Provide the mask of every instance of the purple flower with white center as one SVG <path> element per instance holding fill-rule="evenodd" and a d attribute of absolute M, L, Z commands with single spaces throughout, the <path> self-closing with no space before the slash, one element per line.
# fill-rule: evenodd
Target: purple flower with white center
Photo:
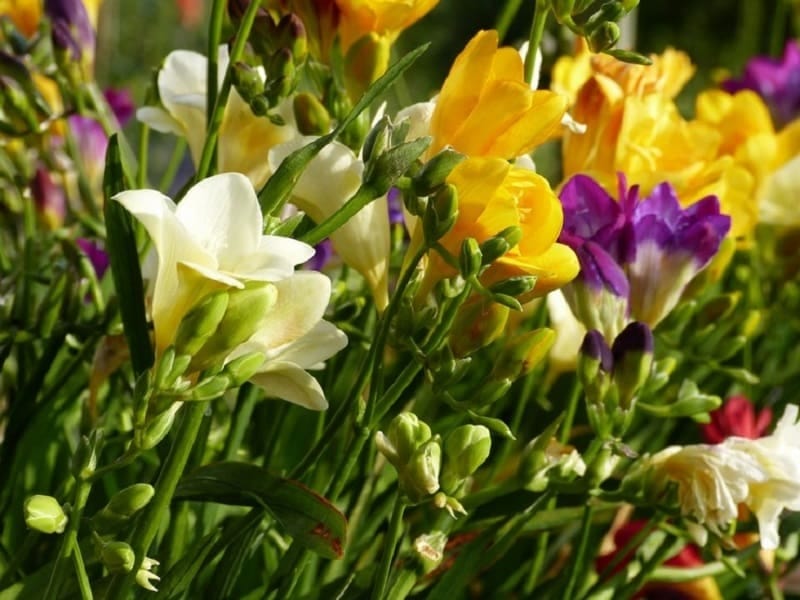
<path fill-rule="evenodd" d="M 565 184 L 560 195 L 564 211 L 564 225 L 560 240 L 574 249 L 582 266 L 579 278 L 563 290 L 576 316 L 589 328 L 599 329 L 609 339 L 613 339 L 631 317 L 654 327 L 674 308 L 687 284 L 713 258 L 730 227 L 730 216 L 720 214 L 719 201 L 715 196 L 706 197 L 683 210 L 673 189 L 668 183 L 659 184 L 647 198 L 639 199 L 638 186 L 628 188 L 624 176 L 619 174 L 620 202 L 615 201 L 594 179 L 584 175 L 575 176 Z"/>
<path fill-rule="evenodd" d="M 763 56 L 754 57 L 748 62 L 741 77 L 727 80 L 722 84 L 723 89 L 731 93 L 746 89 L 755 91 L 763 98 L 770 108 L 774 120 L 779 127 L 786 124 L 800 114 L 800 45 L 794 40 L 787 42 L 782 59 Z"/>
<path fill-rule="evenodd" d="M 98 280 L 102 278 L 109 266 L 109 259 L 105 250 L 93 241 L 87 238 L 78 238 L 75 243 L 79 248 L 87 257 L 90 261 L 92 265 Z"/>

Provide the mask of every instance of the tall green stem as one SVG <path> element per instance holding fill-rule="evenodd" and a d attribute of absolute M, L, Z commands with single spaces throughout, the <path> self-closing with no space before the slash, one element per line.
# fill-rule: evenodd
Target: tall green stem
<path fill-rule="evenodd" d="M 396 497 L 384 546 L 384 551 L 377 571 L 371 598 L 374 600 L 380 600 L 384 597 L 384 592 L 386 588 L 396 547 L 402 536 L 403 530 L 403 516 L 406 506 L 406 504 L 401 494 L 398 492 Z"/>
<path fill-rule="evenodd" d="M 226 0 L 214 0 L 211 11 L 207 55 L 207 93 L 206 116 L 207 124 L 211 125 L 214 110 L 217 98 L 218 83 L 218 51 L 221 40 L 221 35 L 224 18 L 226 4 Z"/>
<path fill-rule="evenodd" d="M 585 574 L 584 566 L 586 552 L 588 545 L 589 532 L 591 528 L 592 520 L 592 506 L 588 503 L 584 510 L 584 514 L 582 522 L 581 535 L 575 555 L 572 559 L 571 567 L 567 584 L 564 594 L 564 598 L 575 598 L 576 587 L 581 583 Z"/>
<path fill-rule="evenodd" d="M 502 41 L 505 37 L 519 10 L 522 4 L 522 0 L 507 0 L 499 16 L 496 21 L 495 29 L 498 31 L 499 39 Z"/>
<path fill-rule="evenodd" d="M 542 40 L 549 10 L 547 0 L 536 0 L 533 19 L 529 36 L 529 45 L 524 67 L 525 82 L 531 83 L 537 54 Z"/>
<path fill-rule="evenodd" d="M 108 600 L 123 599 L 154 540 L 195 443 L 208 402 L 192 402 L 187 405 L 168 456 L 164 464 L 155 487 L 155 494 L 144 514 L 139 517 L 130 542 L 136 556 L 135 567 L 126 575 L 115 575 L 110 584 L 106 597 Z"/>

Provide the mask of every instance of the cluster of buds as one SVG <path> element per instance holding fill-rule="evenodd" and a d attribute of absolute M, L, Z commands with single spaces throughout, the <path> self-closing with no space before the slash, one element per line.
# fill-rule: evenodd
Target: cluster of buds
<path fill-rule="evenodd" d="M 265 9 L 259 8 L 248 42 L 252 51 L 252 65 L 241 61 L 232 66 L 232 82 L 238 93 L 248 103 L 255 116 L 268 116 L 272 119 L 279 119 L 274 115 L 270 115 L 269 111 L 277 107 L 282 100 L 290 96 L 297 86 L 297 69 L 305 62 L 308 51 L 308 46 L 305 28 L 302 22 L 296 15 L 289 13 L 277 20 Z M 239 23 L 249 2 L 228 2 L 229 13 L 234 23 Z"/>
<path fill-rule="evenodd" d="M 105 539 L 96 533 L 93 533 L 93 540 L 96 552 L 103 565 L 113 574 L 123 574 L 131 572 L 136 567 L 136 556 L 131 546 L 126 542 Z M 138 585 L 146 590 L 156 592 L 157 588 L 152 584 L 160 579 L 152 570 L 160 562 L 152 558 L 145 557 L 136 573 L 135 580 Z"/>
<path fill-rule="evenodd" d="M 52 116 L 52 109 L 45 100 L 36 85 L 32 74 L 22 59 L 0 48 L 0 134 L 14 137 L 41 132 Z"/>
<path fill-rule="evenodd" d="M 379 431 L 376 435 L 376 444 L 379 450 L 397 470 L 400 490 L 410 503 L 418 503 L 431 499 L 436 507 L 445 509 L 453 516 L 457 513 L 465 514 L 465 510 L 457 499 L 467 482 L 488 457 L 491 449 L 490 431 L 482 425 L 466 425 L 458 427 L 448 434 L 444 441 L 437 435 L 433 436 L 429 426 L 412 413 L 405 412 L 392 419 L 386 434 Z"/>
<path fill-rule="evenodd" d="M 630 424 L 638 395 L 650 376 L 653 364 L 653 337 L 649 327 L 642 322 L 632 322 L 614 340 L 610 349 L 603 335 L 595 330 L 587 332 L 581 347 L 578 363 L 578 374 L 585 389 L 589 422 L 596 433 L 605 438 L 621 436 Z"/>
<path fill-rule="evenodd" d="M 613 48 L 619 39 L 621 34 L 618 21 L 633 10 L 638 5 L 639 0 L 565 0 L 551 0 L 550 4 L 554 15 L 559 22 L 567 27 L 575 34 L 587 39 L 590 49 L 594 52 L 605 52 L 619 59 L 640 64 L 651 64 L 649 59 L 637 53 Z"/>

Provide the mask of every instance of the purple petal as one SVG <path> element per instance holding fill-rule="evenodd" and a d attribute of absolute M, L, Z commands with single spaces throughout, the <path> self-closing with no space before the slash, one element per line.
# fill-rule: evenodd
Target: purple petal
<path fill-rule="evenodd" d="M 601 368 L 604 372 L 611 373 L 614 362 L 612 353 L 604 337 L 600 331 L 596 330 L 589 330 L 585 336 L 580 349 L 580 353 L 587 358 L 600 362 Z"/>
<path fill-rule="evenodd" d="M 54 45 L 58 48 L 70 51 L 73 59 L 77 61 L 81 60 L 84 55 L 94 55 L 95 35 L 88 14 L 82 0 L 45 0 L 44 9 L 52 24 L 52 37 Z"/>
<path fill-rule="evenodd" d="M 110 88 L 105 90 L 104 95 L 120 126 L 124 126 L 133 117 L 135 110 L 135 106 L 130 92 L 125 89 L 120 89 L 116 90 Z"/>
<path fill-rule="evenodd" d="M 304 264 L 304 267 L 311 270 L 321 271 L 328 263 L 334 254 L 333 248 L 330 239 L 327 238 L 315 246 L 315 253 L 313 257 Z"/>
<path fill-rule="evenodd" d="M 77 143 L 87 171 L 92 172 L 101 172 L 105 161 L 105 156 L 108 145 L 108 139 L 103 128 L 98 122 L 91 118 L 78 115 L 69 116 L 68 122 L 69 128 Z"/>
<path fill-rule="evenodd" d="M 101 279 L 109 266 L 109 259 L 107 253 L 97 244 L 91 240 L 86 238 L 78 238 L 75 243 L 89 259 L 93 267 L 98 279 Z"/>
<path fill-rule="evenodd" d="M 400 189 L 392 186 L 387 194 L 387 201 L 389 213 L 389 221 L 391 225 L 404 224 L 402 193 Z"/>
<path fill-rule="evenodd" d="M 638 353 L 647 353 L 652 354 L 654 350 L 654 341 L 651 329 L 644 323 L 635 321 L 628 324 L 618 336 L 614 339 L 611 350 L 615 364 L 620 364 L 626 354 L 631 352 Z"/>
<path fill-rule="evenodd" d="M 629 293 L 629 285 L 627 277 L 619 264 L 599 245 L 590 240 L 575 249 L 581 268 L 579 278 L 583 281 L 595 292 L 606 290 L 621 298 L 627 298 Z"/>
<path fill-rule="evenodd" d="M 575 175 L 561 189 L 560 197 L 564 213 L 564 230 L 571 234 L 584 239 L 594 239 L 598 234 L 610 238 L 612 233 L 622 224 L 623 218 L 619 205 L 593 178 L 583 175 Z"/>

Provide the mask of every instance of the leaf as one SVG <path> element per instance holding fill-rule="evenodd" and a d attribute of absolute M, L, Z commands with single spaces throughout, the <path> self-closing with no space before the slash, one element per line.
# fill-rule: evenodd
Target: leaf
<path fill-rule="evenodd" d="M 160 597 L 168 599 L 181 597 L 189 587 L 201 569 L 210 553 L 214 548 L 221 535 L 221 530 L 216 529 L 196 542 L 192 547 L 167 573 L 158 585 Z"/>
<path fill-rule="evenodd" d="M 265 214 L 270 214 L 277 208 L 284 204 L 306 166 L 325 146 L 331 142 L 355 120 L 374 100 L 388 89 L 400 75 L 412 65 L 427 49 L 430 44 L 425 44 L 408 53 L 390 67 L 385 74 L 372 84 L 344 120 L 340 122 L 336 128 L 328 134 L 317 139 L 310 144 L 294 152 L 287 157 L 269 179 L 258 195 L 262 209 Z"/>
<path fill-rule="evenodd" d="M 271 514 L 282 528 L 300 544 L 324 557 L 333 559 L 342 557 L 347 523 L 344 515 L 327 500 L 298 482 L 278 477 L 259 466 L 237 462 L 221 462 L 203 466 L 186 475 L 178 485 L 174 498 L 178 500 L 202 501 L 263 508 Z"/>
<path fill-rule="evenodd" d="M 153 351 L 151 346 L 144 305 L 144 290 L 136 245 L 134 226 L 131 217 L 121 204 L 111 200 L 112 196 L 128 187 L 130 180 L 127 176 L 123 164 L 118 137 L 115 133 L 109 140 L 104 177 L 105 215 L 107 234 L 107 247 L 114 284 L 117 294 L 125 334 L 130 350 L 134 371 L 138 375 L 150 368 L 154 361 Z"/>

